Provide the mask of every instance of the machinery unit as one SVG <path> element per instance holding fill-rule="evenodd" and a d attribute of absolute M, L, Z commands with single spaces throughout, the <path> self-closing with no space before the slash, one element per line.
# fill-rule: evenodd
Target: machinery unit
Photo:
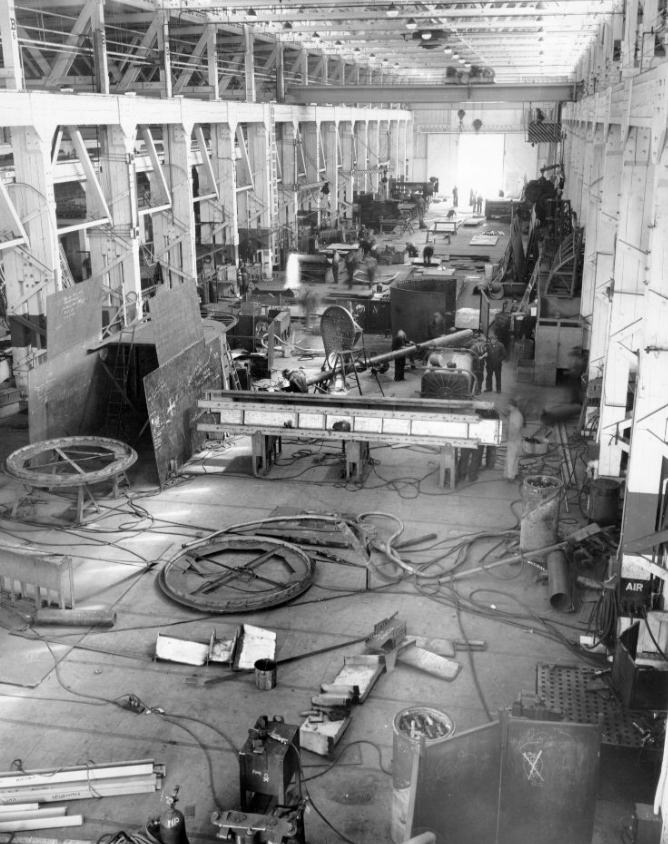
<path fill-rule="evenodd" d="M 213 813 L 211 820 L 219 829 L 216 837 L 241 844 L 305 844 L 303 816 L 305 804 L 301 792 L 299 737 L 299 726 L 285 724 L 282 717 L 261 715 L 257 720 L 239 754 L 240 794 L 240 809 Z"/>

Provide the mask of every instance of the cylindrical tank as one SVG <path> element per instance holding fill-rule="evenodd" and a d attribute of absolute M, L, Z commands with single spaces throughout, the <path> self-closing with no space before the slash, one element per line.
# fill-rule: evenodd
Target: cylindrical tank
<path fill-rule="evenodd" d="M 589 495 L 588 518 L 602 527 L 616 524 L 619 519 L 619 496 L 620 484 L 617 480 L 598 477 L 591 482 Z"/>
<path fill-rule="evenodd" d="M 183 813 L 175 807 L 178 797 L 179 788 L 177 785 L 172 794 L 164 798 L 167 804 L 166 808 L 161 812 L 159 822 L 159 833 L 162 844 L 189 844 L 188 838 L 186 832 L 185 819 Z"/>
<path fill-rule="evenodd" d="M 452 736 L 455 730 L 454 722 L 446 713 L 426 706 L 413 706 L 398 712 L 393 721 L 393 759 L 392 766 L 393 787 L 391 829 L 391 837 L 394 844 L 400 844 L 407 839 L 407 815 L 414 761 L 423 743 L 425 748 Z"/>
<path fill-rule="evenodd" d="M 437 268 L 432 271 L 414 275 L 403 280 L 394 282 L 390 288 L 390 306 L 392 335 L 402 328 L 411 341 L 417 343 L 430 339 L 430 325 L 436 312 L 442 315 L 446 331 L 454 326 L 455 322 L 457 294 L 457 279 L 446 276 Z"/>
<path fill-rule="evenodd" d="M 546 475 L 534 475 L 525 478 L 522 485 L 522 513 L 520 523 L 520 549 L 524 553 L 555 544 L 558 540 L 558 528 L 560 505 L 563 492 L 563 483 L 557 478 Z M 533 555 L 532 559 L 543 559 L 542 555 Z"/>

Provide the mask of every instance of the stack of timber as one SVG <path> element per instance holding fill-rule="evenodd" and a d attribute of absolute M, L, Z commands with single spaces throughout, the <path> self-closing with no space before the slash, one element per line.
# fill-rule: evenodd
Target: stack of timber
<path fill-rule="evenodd" d="M 84 823 L 82 815 L 67 816 L 67 806 L 57 807 L 40 808 L 38 803 L 21 803 L 12 805 L 0 806 L 0 832 L 16 832 L 28 830 L 35 830 L 51 828 L 80 826 Z"/>
<path fill-rule="evenodd" d="M 24 806 L 23 811 L 34 812 L 33 806 L 41 802 L 49 803 L 73 800 L 156 792 L 161 789 L 165 766 L 156 765 L 152 759 L 125 762 L 30 771 L 14 771 L 0 774 L 0 826 L 0 830 L 8 830 L 3 825 L 6 811 Z M 40 815 L 42 826 L 18 827 L 22 829 L 48 828 L 46 826 L 66 826 L 77 825 L 71 817 Z M 36 810 L 42 812 L 55 810 Z"/>

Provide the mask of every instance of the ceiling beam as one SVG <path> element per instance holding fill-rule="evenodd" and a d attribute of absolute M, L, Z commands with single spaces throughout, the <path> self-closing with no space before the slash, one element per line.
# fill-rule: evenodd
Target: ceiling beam
<path fill-rule="evenodd" d="M 437 103 L 441 104 L 454 103 L 495 102 L 499 103 L 526 102 L 560 102 L 575 100 L 573 85 L 564 84 L 549 84 L 527 85 L 482 84 L 478 85 L 421 85 L 353 86 L 289 86 L 285 100 L 290 103 L 328 104 L 365 103 Z"/>

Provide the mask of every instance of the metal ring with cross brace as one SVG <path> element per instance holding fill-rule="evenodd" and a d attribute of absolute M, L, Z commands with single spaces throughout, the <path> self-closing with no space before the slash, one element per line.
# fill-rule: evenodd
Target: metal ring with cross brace
<path fill-rule="evenodd" d="M 263 536 L 219 535 L 210 540 L 185 549 L 165 565 L 159 575 L 158 582 L 163 592 L 174 601 L 189 607 L 221 614 L 256 611 L 286 603 L 304 592 L 312 585 L 315 566 L 309 555 L 296 545 L 282 540 Z"/>

